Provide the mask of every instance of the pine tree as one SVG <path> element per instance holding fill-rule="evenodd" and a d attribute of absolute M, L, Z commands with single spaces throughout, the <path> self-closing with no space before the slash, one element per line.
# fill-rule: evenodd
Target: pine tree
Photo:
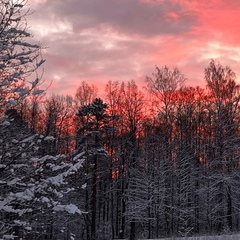
<path fill-rule="evenodd" d="M 0 169 L 1 173 L 0 178 L 0 210 L 1 220 L 0 237 L 13 236 L 26 239 L 35 239 L 39 238 L 51 239 L 54 234 L 54 228 L 59 230 L 59 226 L 54 225 L 54 220 L 56 220 L 58 211 L 64 211 L 70 214 L 80 214 L 82 213 L 76 205 L 68 201 L 65 204 L 61 202 L 65 194 L 75 190 L 70 188 L 66 185 L 70 176 L 78 173 L 83 164 L 82 153 L 72 157 L 64 155 L 42 155 L 42 147 L 44 147 L 44 142 L 53 140 L 51 136 L 46 137 L 38 134 L 32 134 L 26 123 L 21 118 L 16 110 L 8 110 L 5 117 L 0 124 Z"/>
<path fill-rule="evenodd" d="M 101 236 L 102 228 L 106 228 L 105 224 L 106 214 L 109 206 L 104 201 L 108 195 L 112 171 L 108 156 L 104 144 L 108 135 L 115 131 L 111 125 L 112 118 L 114 117 L 106 113 L 107 105 L 100 98 L 96 98 L 91 104 L 83 105 L 79 110 L 77 114 L 83 124 L 78 131 L 77 150 L 84 151 L 86 160 L 84 165 L 85 171 L 85 182 L 82 183 L 85 185 L 85 210 L 88 214 L 86 222 L 86 229 L 87 227 L 86 235 L 87 239 L 97 239 Z M 107 237 L 111 236 L 111 232 L 107 232 Z"/>

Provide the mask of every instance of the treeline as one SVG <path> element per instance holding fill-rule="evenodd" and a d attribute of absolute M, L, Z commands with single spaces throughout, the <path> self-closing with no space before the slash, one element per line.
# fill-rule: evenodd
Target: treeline
<path fill-rule="evenodd" d="M 160 68 L 156 67 L 155 72 L 146 79 L 146 87 L 141 91 L 134 81 L 124 83 L 109 81 L 106 85 L 104 94 L 100 98 L 96 87 L 83 82 L 78 89 L 74 97 L 53 95 L 44 99 L 38 95 L 24 100 L 15 108 L 28 129 L 28 133 L 39 134 L 49 139 L 41 149 L 42 156 L 58 156 L 62 154 L 69 156 L 67 161 L 71 162 L 78 153 L 84 160 L 82 167 L 73 174 L 64 188 L 72 189 L 70 194 L 64 194 L 64 203 L 73 203 L 82 211 L 81 215 L 70 216 L 73 224 L 69 224 L 67 215 L 57 217 L 66 220 L 64 231 L 79 239 L 123 239 L 128 237 L 132 240 L 139 238 L 156 238 L 168 236 L 185 236 L 239 232 L 240 202 L 240 176 L 239 161 L 240 157 L 239 108 L 240 95 L 234 72 L 228 67 L 224 67 L 212 60 L 205 70 L 206 88 L 185 86 L 185 77 L 178 69 Z M 44 239 L 66 239 L 60 236 L 60 226 L 54 221 L 43 230 L 47 233 Z"/>

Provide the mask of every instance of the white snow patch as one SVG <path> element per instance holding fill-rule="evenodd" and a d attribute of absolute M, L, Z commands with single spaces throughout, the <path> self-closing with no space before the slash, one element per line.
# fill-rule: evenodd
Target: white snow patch
<path fill-rule="evenodd" d="M 73 159 L 75 162 L 77 160 L 85 154 L 85 152 L 84 152 L 77 154 Z"/>
<path fill-rule="evenodd" d="M 14 238 L 18 236 L 12 235 L 3 235 L 3 239 L 5 240 L 14 239 L 12 240 L 16 239 Z"/>
<path fill-rule="evenodd" d="M 46 141 L 52 141 L 56 139 L 52 136 L 47 136 L 43 139 Z"/>
<path fill-rule="evenodd" d="M 70 205 L 57 205 L 52 209 L 55 211 L 66 211 L 70 214 L 74 214 L 76 213 L 80 214 L 82 213 L 77 206 L 73 204 L 68 204 Z"/>
<path fill-rule="evenodd" d="M 10 186 L 14 185 L 21 179 L 17 178 L 12 179 L 11 181 L 7 182 L 7 185 Z"/>
<path fill-rule="evenodd" d="M 60 174 L 54 177 L 50 177 L 47 179 L 48 181 L 49 182 L 56 186 L 61 186 L 59 185 L 64 184 L 63 174 Z"/>
<path fill-rule="evenodd" d="M 46 197 L 42 197 L 41 201 L 44 203 L 49 203 L 51 201 Z"/>
<path fill-rule="evenodd" d="M 35 136 L 33 136 L 35 135 L 31 136 L 21 141 L 21 143 L 24 143 L 29 142 L 33 140 Z"/>
<path fill-rule="evenodd" d="M 5 120 L 2 124 L 2 126 L 10 126 L 12 124 L 10 122 Z"/>
<path fill-rule="evenodd" d="M 27 188 L 24 192 L 20 192 L 13 194 L 12 192 L 10 195 L 17 198 L 17 199 L 21 200 L 25 200 L 29 201 L 33 199 L 34 198 L 34 194 L 32 190 L 28 189 Z"/>

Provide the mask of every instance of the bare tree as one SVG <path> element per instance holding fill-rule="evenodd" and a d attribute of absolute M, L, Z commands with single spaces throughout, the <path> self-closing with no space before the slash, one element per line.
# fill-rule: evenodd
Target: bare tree
<path fill-rule="evenodd" d="M 176 209 L 173 208 L 174 202 L 174 175 L 172 174 L 174 163 L 174 158 L 173 160 L 174 153 L 173 148 L 174 150 L 174 122 L 176 118 L 175 112 L 176 110 L 176 106 L 175 102 L 178 91 L 183 85 L 186 79 L 182 73 L 176 68 L 172 70 L 165 66 L 166 67 L 160 68 L 156 67 L 156 70 L 152 77 L 146 77 L 147 88 L 150 93 L 154 96 L 156 103 L 156 116 L 158 124 L 158 132 L 155 137 L 158 138 L 158 148 L 161 149 L 161 153 L 159 161 L 163 162 L 162 163 L 162 170 L 160 170 L 164 172 L 164 187 L 165 189 L 164 196 L 160 197 L 164 200 L 163 208 L 159 210 L 165 214 L 161 215 L 165 215 L 163 219 L 166 225 L 165 229 L 167 229 L 168 233 L 172 232 L 173 234 L 176 230 L 176 226 L 174 226 L 174 220 L 176 213 Z M 160 202 L 163 200 L 160 199 L 156 202 Z"/>
<path fill-rule="evenodd" d="M 78 88 L 76 92 L 75 97 L 77 101 L 77 104 L 78 108 L 84 105 L 88 105 L 88 104 L 92 103 L 93 100 L 97 98 L 98 90 L 96 86 L 94 85 L 89 85 L 84 80 Z"/>
<path fill-rule="evenodd" d="M 45 120 L 45 126 L 43 126 L 44 131 L 42 133 L 48 136 L 54 136 L 53 146 L 52 150 L 57 152 L 66 153 L 73 149 L 75 144 L 75 140 L 73 140 L 73 136 L 75 128 L 74 126 L 74 122 L 75 106 L 73 102 L 73 98 L 70 96 L 57 95 L 53 95 L 46 99 L 44 104 Z M 50 146 L 49 145 L 45 147 L 47 150 Z"/>
<path fill-rule="evenodd" d="M 236 189 L 236 185 L 235 170 L 238 165 L 239 139 L 238 133 L 239 129 L 239 123 L 238 119 L 239 113 L 239 102 L 240 98 L 239 91 L 239 85 L 235 83 L 236 76 L 229 66 L 224 67 L 220 64 L 212 60 L 209 65 L 205 70 L 205 77 L 207 84 L 207 88 L 209 92 L 209 102 L 207 107 L 209 116 L 209 124 L 211 133 L 208 137 L 209 144 L 206 147 L 206 155 L 208 166 L 208 171 L 207 180 L 212 187 L 208 189 L 209 191 L 209 224 L 211 226 L 210 231 L 215 232 L 219 232 L 227 230 L 232 230 L 233 226 L 233 206 L 238 209 L 238 204 L 234 201 L 236 193 L 232 189 Z M 214 211 L 212 210 L 214 205 Z"/>

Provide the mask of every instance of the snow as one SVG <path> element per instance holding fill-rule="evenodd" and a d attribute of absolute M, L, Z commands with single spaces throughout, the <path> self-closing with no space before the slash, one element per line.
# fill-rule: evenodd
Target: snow
<path fill-rule="evenodd" d="M 12 193 L 9 195 L 15 197 L 20 200 L 25 200 L 29 201 L 33 199 L 34 197 L 34 191 L 31 189 L 26 189 L 25 191 L 16 193 L 14 194 Z"/>
<path fill-rule="evenodd" d="M 6 211 L 4 212 L 14 213 L 18 213 L 20 217 L 21 216 L 23 215 L 23 213 L 27 212 L 25 210 L 15 209 L 14 210 L 12 206 L 4 206 L 0 208 L 0 209 Z"/>
<path fill-rule="evenodd" d="M 30 206 L 34 206 L 34 210 L 37 208 L 50 209 L 55 212 L 62 211 L 68 214 L 82 214 L 83 212 L 75 205 L 69 202 L 62 206 L 61 200 L 66 194 L 76 189 L 67 187 L 62 190 L 61 185 L 66 185 L 68 180 L 67 178 L 78 171 L 82 166 L 84 153 L 70 155 L 75 156 L 74 159 L 68 158 L 68 156 L 61 154 L 53 156 L 51 155 L 35 156 L 29 151 L 25 152 L 24 147 L 34 146 L 34 143 L 41 139 L 46 141 L 55 139 L 51 136 L 45 136 L 37 134 L 31 136 L 27 135 L 23 137 L 10 139 L 6 144 L 6 150 L 3 156 L 9 158 L 15 154 L 15 150 L 11 151 L 11 146 L 15 144 L 21 147 L 16 149 L 18 156 L 24 159 L 24 163 L 20 161 L 19 163 L 13 162 L 11 164 L 6 170 L 7 164 L 0 164 L 0 169 L 5 169 L 8 177 L 0 180 L 1 187 L 7 186 L 8 190 L 0 199 L 0 212 L 10 213 L 17 217 L 12 220 L 12 226 L 18 225 L 26 230 L 31 231 L 30 223 L 19 220 L 21 219 L 25 219 L 25 214 L 32 212 L 31 214 L 36 214 Z M 0 235 L 0 240 L 9 239 L 15 239 L 14 235 Z M 29 177 L 22 175 L 22 171 L 18 171 L 18 169 L 29 169 Z M 5 122 L 5 126 L 10 126 L 10 120 Z"/>
<path fill-rule="evenodd" d="M 77 162 L 77 163 L 72 166 L 71 167 L 71 168 L 66 172 L 70 174 L 78 171 L 82 166 L 82 164 L 84 160 L 82 159 Z"/>
<path fill-rule="evenodd" d="M 49 198 L 45 197 L 42 197 L 41 201 L 44 203 L 49 203 L 50 202 Z"/>
<path fill-rule="evenodd" d="M 43 139 L 46 141 L 53 141 L 55 138 L 52 136 L 47 136 Z"/>
<path fill-rule="evenodd" d="M 16 220 L 14 220 L 14 223 L 17 225 L 25 227 L 23 228 L 29 231 L 33 229 L 29 226 L 28 227 L 28 223 L 24 221 Z"/>
<path fill-rule="evenodd" d="M 65 164 L 62 163 L 61 165 L 57 166 L 52 164 L 51 167 L 52 171 L 56 171 L 61 170 L 69 166 L 71 164 L 63 163 Z"/>
<path fill-rule="evenodd" d="M 64 180 L 66 177 L 71 175 L 78 171 L 82 166 L 82 164 L 84 160 L 83 159 L 79 159 L 77 163 L 71 166 L 71 164 L 69 168 L 66 172 L 61 173 L 56 176 L 47 178 L 46 182 L 48 182 L 56 186 L 60 186 L 60 185 L 65 183 Z M 54 170 L 60 169 L 56 167 Z M 66 164 L 67 167 L 70 164 Z M 63 168 L 63 166 L 59 167 L 62 168 Z"/>
<path fill-rule="evenodd" d="M 12 167 L 13 169 L 17 169 L 29 166 L 26 164 L 13 164 Z M 25 157 L 27 156 L 23 154 L 20 156 Z"/>
<path fill-rule="evenodd" d="M 5 126 L 10 126 L 11 125 L 9 121 L 5 121 L 0 125 Z"/>
<path fill-rule="evenodd" d="M 7 154 L 6 152 L 6 157 L 11 157 L 12 155 L 9 151 Z"/>
<path fill-rule="evenodd" d="M 45 162 L 47 160 L 51 160 L 56 161 L 59 157 L 59 155 L 55 156 L 45 155 L 47 156 L 40 157 L 42 158 L 34 157 L 30 158 L 30 161 L 34 162 L 32 163 Z"/>
<path fill-rule="evenodd" d="M 85 152 L 84 152 L 77 154 L 73 159 L 75 162 L 77 160 L 85 154 Z"/>
<path fill-rule="evenodd" d="M 68 204 L 70 205 L 57 205 L 52 209 L 55 211 L 65 211 L 69 213 L 70 214 L 76 214 L 74 213 L 82 214 L 82 213 L 77 206 L 73 204 Z"/>
<path fill-rule="evenodd" d="M 68 204 L 70 205 L 66 205 L 65 209 L 67 212 L 71 214 L 75 214 L 76 213 L 81 214 L 81 212 L 76 205 L 72 204 Z"/>
<path fill-rule="evenodd" d="M 12 179 L 11 181 L 7 182 L 7 185 L 10 186 L 14 185 L 21 179 L 17 178 Z"/>
<path fill-rule="evenodd" d="M 33 140 L 35 136 L 33 136 L 35 135 L 31 136 L 27 138 L 22 140 L 21 143 L 24 143 L 29 142 Z"/>
<path fill-rule="evenodd" d="M 59 174 L 59 175 L 52 177 L 50 177 L 46 180 L 49 180 L 47 181 L 56 186 L 61 186 L 59 185 L 64 184 L 64 181 L 63 174 Z"/>
<path fill-rule="evenodd" d="M 228 235 L 212 236 L 205 236 L 189 237 L 176 237 L 166 238 L 150 239 L 140 239 L 143 240 L 239 240 L 240 238 L 240 234 L 236 234 L 234 235 Z"/>
<path fill-rule="evenodd" d="M 40 162 L 40 159 L 36 157 L 32 157 L 31 159 L 30 157 L 30 161 L 32 161 L 34 163 Z"/>
<path fill-rule="evenodd" d="M 3 235 L 3 240 L 7 240 L 11 239 L 15 240 L 13 239 L 18 236 L 13 235 Z"/>

